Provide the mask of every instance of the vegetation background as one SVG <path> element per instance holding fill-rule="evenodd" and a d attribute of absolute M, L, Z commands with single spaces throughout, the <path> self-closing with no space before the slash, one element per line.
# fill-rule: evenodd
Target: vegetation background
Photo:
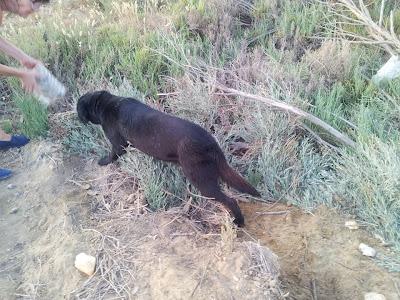
<path fill-rule="evenodd" d="M 343 22 L 354 17 L 342 6 L 334 7 L 331 1 L 292 0 L 153 0 L 145 1 L 71 0 L 66 4 L 74 8 L 73 14 L 58 2 L 53 2 L 52 14 L 46 14 L 46 7 L 37 17 L 24 21 L 22 26 L 13 26 L 12 17 L 3 29 L 3 35 L 33 56 L 44 61 L 52 71 L 69 89 L 67 100 L 49 108 L 44 107 L 35 99 L 24 94 L 15 79 L 1 80 L 0 118 L 2 127 L 11 132 L 22 132 L 35 139 L 50 138 L 60 141 L 69 153 L 99 155 L 109 148 L 99 128 L 80 124 L 73 112 L 77 100 L 82 93 L 100 89 L 107 89 L 122 96 L 134 96 L 157 108 L 194 121 L 213 133 L 227 155 L 232 165 L 260 190 L 264 198 L 293 204 L 311 212 L 322 204 L 356 216 L 360 223 L 379 235 L 396 250 L 400 251 L 400 81 L 396 79 L 379 87 L 371 83 L 371 78 L 390 56 L 377 44 L 355 43 L 342 35 L 343 29 L 360 36 L 369 35 L 366 27 Z M 186 181 L 177 168 L 156 161 L 132 149 L 123 161 L 120 167 L 136 177 L 147 201 L 153 210 L 163 210 L 176 205 L 187 195 Z M 248 93 L 275 99 L 313 114 L 355 141 L 355 148 L 342 145 L 321 129 L 297 116 L 271 108 L 263 103 L 220 91 L 220 85 Z M 394 0 L 386 0 L 382 26 L 388 28 L 390 10 L 393 16 L 394 31 L 400 33 L 400 3 Z M 379 19 L 382 2 L 370 0 L 366 4 L 373 19 Z M 391 269 L 399 265 L 387 262 L 381 262 Z"/>

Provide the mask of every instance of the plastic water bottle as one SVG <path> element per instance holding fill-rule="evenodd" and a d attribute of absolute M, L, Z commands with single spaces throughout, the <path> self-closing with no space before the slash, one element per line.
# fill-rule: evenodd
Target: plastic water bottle
<path fill-rule="evenodd" d="M 62 83 L 57 80 L 45 66 L 41 64 L 37 64 L 34 69 L 35 69 L 38 75 L 36 81 L 39 88 L 39 91 L 36 93 L 40 101 L 46 105 L 52 104 L 55 100 L 64 96 L 66 92 L 66 88 Z"/>

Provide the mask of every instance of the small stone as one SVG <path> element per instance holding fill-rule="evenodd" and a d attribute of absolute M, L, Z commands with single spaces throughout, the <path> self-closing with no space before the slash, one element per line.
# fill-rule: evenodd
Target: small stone
<path fill-rule="evenodd" d="M 361 243 L 360 242 L 359 249 L 365 257 L 366 256 L 371 257 L 375 257 L 377 253 L 375 249 L 365 244 Z"/>
<path fill-rule="evenodd" d="M 86 184 L 82 185 L 82 188 L 85 190 L 89 190 L 91 187 L 91 185 L 89 184 Z"/>
<path fill-rule="evenodd" d="M 364 296 L 364 300 L 386 300 L 385 296 L 381 294 L 373 292 L 369 292 L 371 293 L 366 293 Z"/>
<path fill-rule="evenodd" d="M 88 255 L 84 253 L 81 253 L 77 255 L 75 260 L 75 264 L 74 264 L 77 269 L 82 272 L 89 276 L 93 275 L 95 271 L 96 262 L 96 258 L 90 255 Z"/>
<path fill-rule="evenodd" d="M 92 190 L 88 190 L 87 193 L 89 196 L 95 196 L 99 194 L 97 192 Z"/>
<path fill-rule="evenodd" d="M 7 187 L 7 189 L 15 189 L 16 187 L 16 185 L 14 184 L 8 184 Z"/>
<path fill-rule="evenodd" d="M 10 214 L 16 214 L 18 212 L 18 208 L 17 207 L 13 207 L 15 208 L 11 209 Z"/>
<path fill-rule="evenodd" d="M 351 230 L 355 230 L 359 229 L 359 227 L 358 223 L 354 220 L 349 220 L 351 221 L 346 221 L 345 223 L 345 227 L 349 228 Z"/>

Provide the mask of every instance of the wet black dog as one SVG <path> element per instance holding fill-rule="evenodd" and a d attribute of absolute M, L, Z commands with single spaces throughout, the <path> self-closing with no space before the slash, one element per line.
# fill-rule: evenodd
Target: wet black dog
<path fill-rule="evenodd" d="M 212 198 L 228 207 L 235 217 L 235 223 L 241 226 L 244 225 L 244 218 L 236 201 L 223 193 L 219 187 L 219 177 L 229 185 L 241 192 L 256 196 L 260 196 L 256 189 L 228 165 L 224 155 L 216 141 L 208 132 L 201 127 L 191 122 L 156 110 L 135 99 L 115 96 L 105 91 L 98 91 L 86 94 L 78 100 L 77 110 L 80 120 L 85 123 L 90 122 L 101 125 L 112 146 L 112 152 L 99 160 L 99 165 L 106 165 L 114 161 L 125 152 L 128 142 L 134 147 L 143 152 L 160 160 L 178 163 L 182 168 L 185 175 L 196 188 L 206 197 Z"/>

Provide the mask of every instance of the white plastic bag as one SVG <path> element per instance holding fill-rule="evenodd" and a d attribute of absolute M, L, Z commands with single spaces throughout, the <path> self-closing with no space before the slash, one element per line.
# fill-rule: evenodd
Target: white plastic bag
<path fill-rule="evenodd" d="M 378 71 L 372 78 L 372 81 L 377 84 L 384 80 L 391 80 L 396 78 L 400 76 L 400 60 L 399 56 L 392 56 Z"/>

